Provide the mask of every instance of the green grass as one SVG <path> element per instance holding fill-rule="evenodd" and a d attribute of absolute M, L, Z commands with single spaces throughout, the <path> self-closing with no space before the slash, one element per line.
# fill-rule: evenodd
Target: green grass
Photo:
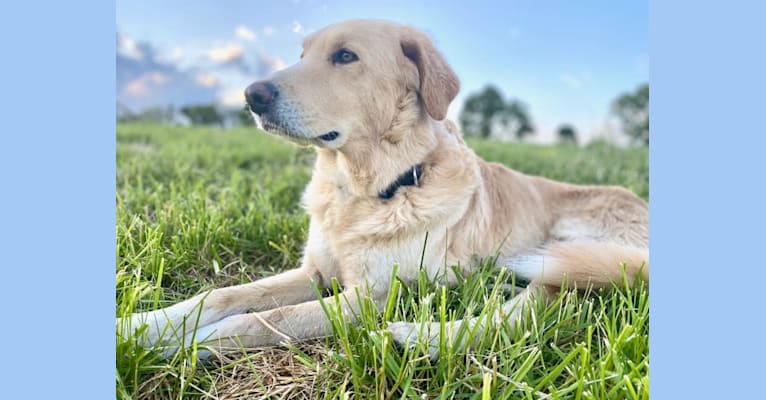
<path fill-rule="evenodd" d="M 487 260 L 479 273 L 465 277 L 456 288 L 442 288 L 424 277 L 407 287 L 395 279 L 387 308 L 380 313 L 371 303 L 362 308 L 359 325 L 345 325 L 343 317 L 330 308 L 326 312 L 336 328 L 333 336 L 284 348 L 266 348 L 202 363 L 195 362 L 192 349 L 162 360 L 159 351 L 138 347 L 134 338 L 117 336 L 117 398 L 371 398 L 648 399 L 648 291 L 643 284 L 595 293 L 562 292 L 556 301 L 538 305 L 513 333 L 505 324 L 490 324 L 471 351 L 460 351 L 443 342 L 440 360 L 431 363 L 421 349 L 399 349 L 391 345 L 389 336 L 378 334 L 388 321 L 445 321 L 470 315 L 487 316 L 508 297 L 501 284 L 513 279 Z M 117 232 L 116 299 L 118 316 L 169 305 L 206 289 L 251 281 L 297 266 L 309 221 L 298 205 L 304 185 L 308 182 L 314 155 L 311 149 L 295 147 L 249 128 L 227 130 L 146 125 L 119 125 L 117 129 Z M 470 145 L 485 159 L 498 161 L 524 172 L 577 183 L 624 185 L 648 200 L 648 155 L 646 149 L 619 149 L 601 144 L 586 148 L 522 145 L 470 140 Z"/>

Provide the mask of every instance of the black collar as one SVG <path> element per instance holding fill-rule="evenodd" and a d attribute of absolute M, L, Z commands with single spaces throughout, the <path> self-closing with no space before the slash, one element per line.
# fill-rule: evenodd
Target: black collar
<path fill-rule="evenodd" d="M 422 164 L 419 164 L 412 167 L 401 175 L 390 185 L 383 191 L 378 194 L 378 198 L 385 200 L 393 197 L 398 189 L 403 186 L 419 186 L 419 182 L 422 178 Z"/>

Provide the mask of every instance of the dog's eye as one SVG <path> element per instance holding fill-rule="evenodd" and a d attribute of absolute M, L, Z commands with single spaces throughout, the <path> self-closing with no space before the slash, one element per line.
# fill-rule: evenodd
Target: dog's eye
<path fill-rule="evenodd" d="M 348 64 L 359 60 L 358 56 L 354 53 L 346 49 L 341 49 L 332 55 L 332 63 L 343 64 Z"/>

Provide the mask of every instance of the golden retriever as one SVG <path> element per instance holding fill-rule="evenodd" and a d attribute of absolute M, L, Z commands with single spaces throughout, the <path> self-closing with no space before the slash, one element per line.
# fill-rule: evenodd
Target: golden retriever
<path fill-rule="evenodd" d="M 300 267 L 252 283 L 213 290 L 167 308 L 133 315 L 129 325 L 148 324 L 145 344 L 172 341 L 177 335 L 162 335 L 169 331 L 191 333 L 197 325 L 196 338 L 218 348 L 256 347 L 326 335 L 332 329 L 311 286 L 327 287 L 334 278 L 341 284 L 340 308 L 353 320 L 360 302 L 355 296 L 366 296 L 382 307 L 387 296 L 393 265 L 399 264 L 398 276 L 407 283 L 415 280 L 421 268 L 447 285 L 456 283 L 454 265 L 465 275 L 477 268 L 477 259 L 497 256 L 497 263 L 529 282 L 528 287 L 502 307 L 506 317 L 518 318 L 523 305 L 533 296 L 546 294 L 565 284 L 602 287 L 622 278 L 623 270 L 631 280 L 638 276 L 648 280 L 648 204 L 624 188 L 571 185 L 517 172 L 498 164 L 483 161 L 462 141 L 455 125 L 444 119 L 449 105 L 459 91 L 459 80 L 426 34 L 412 28 L 380 20 L 352 20 L 327 27 L 306 38 L 300 62 L 246 88 L 245 97 L 254 115 L 261 119 L 267 131 L 291 141 L 316 147 L 317 159 L 302 202 L 310 218 L 308 237 Z M 425 327 L 403 321 L 387 325 L 395 341 L 435 340 L 439 324 Z M 450 324 L 449 334 L 463 323 L 476 324 L 472 318 Z M 323 300 L 334 305 L 334 296 Z"/>

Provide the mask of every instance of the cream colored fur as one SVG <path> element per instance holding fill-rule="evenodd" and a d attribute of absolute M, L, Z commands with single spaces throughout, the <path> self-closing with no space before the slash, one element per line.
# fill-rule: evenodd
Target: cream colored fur
<path fill-rule="evenodd" d="M 343 286 L 341 305 L 353 321 L 357 294 L 370 297 L 381 307 L 386 297 L 393 265 L 398 264 L 400 277 L 409 283 L 417 277 L 425 238 L 428 233 L 423 265 L 429 275 L 451 285 L 457 281 L 451 267 L 459 264 L 464 274 L 474 271 L 477 259 L 499 255 L 498 261 L 532 283 L 506 306 L 508 313 L 518 309 L 535 293 L 546 293 L 563 284 L 606 286 L 621 278 L 621 262 L 626 264 L 628 275 L 648 278 L 648 210 L 646 202 L 620 187 L 577 186 L 519 173 L 498 164 L 483 161 L 464 143 L 454 123 L 444 120 L 448 105 L 458 92 L 458 79 L 426 35 L 414 29 L 383 21 L 353 20 L 324 28 L 306 39 L 300 62 L 269 79 L 280 90 L 272 113 L 262 117 L 269 131 L 292 141 L 318 148 L 313 174 L 302 201 L 310 220 L 308 239 L 300 268 L 242 286 L 216 289 L 170 307 L 132 316 L 132 326 L 149 323 L 146 344 L 178 341 L 178 332 L 191 333 L 199 318 L 196 340 L 206 339 L 212 347 L 258 347 L 326 335 L 331 328 L 310 284 L 326 287 L 334 277 Z M 376 195 L 416 163 L 424 166 L 418 186 L 401 186 L 392 199 L 382 200 Z M 394 339 L 400 342 L 419 339 L 434 340 L 434 336 L 407 322 L 390 324 Z M 331 55 L 342 47 L 354 52 L 360 60 L 347 64 L 332 64 Z M 332 130 L 339 133 L 337 140 L 325 141 L 319 137 Z"/>

